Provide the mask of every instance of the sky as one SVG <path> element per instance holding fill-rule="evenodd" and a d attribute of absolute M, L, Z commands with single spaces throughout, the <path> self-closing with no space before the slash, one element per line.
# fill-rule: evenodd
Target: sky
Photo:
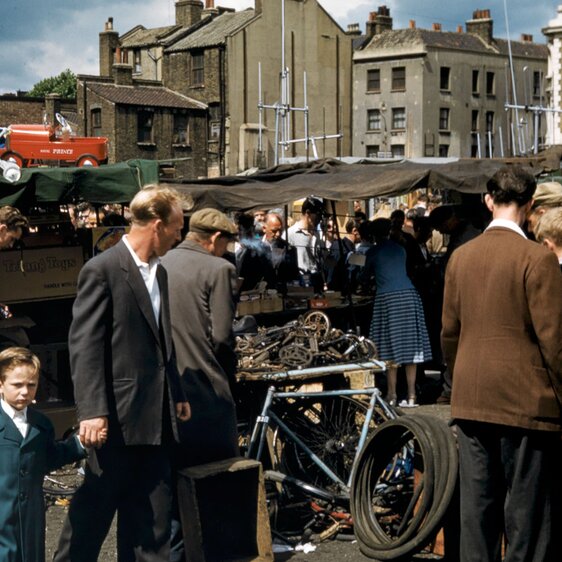
<path fill-rule="evenodd" d="M 1 55 L 0 94 L 31 89 L 34 84 L 44 78 L 57 75 L 68 68 L 77 74 L 98 74 L 98 37 L 109 17 L 113 17 L 115 30 L 122 34 L 139 24 L 149 28 L 174 24 L 174 0 L 40 0 L 1 0 L 2 12 L 0 19 L 0 51 Z M 562 0 L 469 0 L 448 2 L 441 0 L 317 0 L 345 30 L 349 23 L 359 23 L 363 32 L 370 11 L 376 11 L 379 5 L 386 5 L 390 10 L 395 29 L 407 27 L 409 20 L 415 20 L 417 27 L 430 28 L 433 22 L 441 23 L 443 31 L 454 31 L 472 17 L 473 10 L 490 8 L 496 37 L 507 37 L 504 4 L 507 8 L 509 35 L 515 41 L 523 33 L 531 33 L 536 42 L 546 42 L 541 30 L 557 13 L 557 6 L 562 4 Z M 215 5 L 243 9 L 254 6 L 254 0 L 215 0 Z M 266 3 L 283 0 L 262 0 Z"/>

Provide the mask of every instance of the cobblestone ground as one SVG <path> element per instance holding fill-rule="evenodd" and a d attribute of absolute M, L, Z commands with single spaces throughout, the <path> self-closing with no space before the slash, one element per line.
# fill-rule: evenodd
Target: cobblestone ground
<path fill-rule="evenodd" d="M 276 553 L 274 562 L 332 562 L 336 561 L 355 562 L 364 562 L 372 560 L 362 555 L 356 542 L 328 541 L 318 545 L 315 551 L 310 553 L 298 552 Z M 57 540 L 67 511 L 67 507 L 55 505 L 49 507 L 47 511 L 46 554 L 46 560 L 51 560 L 55 549 Z M 413 409 L 403 410 L 407 415 L 414 412 L 434 415 L 446 421 L 450 419 L 450 407 L 441 405 L 424 405 Z M 99 562 L 109 562 L 117 560 L 115 536 L 115 528 L 113 528 L 106 540 L 99 558 Z M 418 561 L 441 558 L 433 555 L 421 555 L 413 558 L 412 561 Z"/>

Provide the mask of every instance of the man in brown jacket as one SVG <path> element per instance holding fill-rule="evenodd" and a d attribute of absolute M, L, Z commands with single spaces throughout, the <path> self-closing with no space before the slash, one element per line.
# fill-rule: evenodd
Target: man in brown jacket
<path fill-rule="evenodd" d="M 533 177 L 517 167 L 502 168 L 488 183 L 485 201 L 494 218 L 483 234 L 459 248 L 451 257 L 446 274 L 443 316 L 442 342 L 445 358 L 453 373 L 452 417 L 457 422 L 460 462 L 461 518 L 461 561 L 483 562 L 500 560 L 502 532 L 506 537 L 506 560 L 559 561 L 560 512 L 562 501 L 561 487 L 562 371 L 562 277 L 554 254 L 526 238 L 521 228 L 531 204 L 536 184 Z"/>

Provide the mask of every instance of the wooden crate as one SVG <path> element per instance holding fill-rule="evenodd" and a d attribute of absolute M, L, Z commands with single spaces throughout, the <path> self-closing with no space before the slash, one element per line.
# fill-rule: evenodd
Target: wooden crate
<path fill-rule="evenodd" d="M 265 496 L 264 480 L 261 465 L 258 461 L 239 458 L 234 458 L 180 470 L 178 481 L 178 494 L 180 515 L 185 543 L 186 560 L 193 562 L 272 562 L 273 558 L 269 520 Z"/>

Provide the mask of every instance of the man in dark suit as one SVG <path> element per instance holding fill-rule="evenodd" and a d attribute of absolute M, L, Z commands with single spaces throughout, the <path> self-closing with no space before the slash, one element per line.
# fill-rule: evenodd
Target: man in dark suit
<path fill-rule="evenodd" d="M 559 542 L 562 500 L 560 471 L 562 415 L 562 280 L 555 254 L 527 239 L 522 229 L 536 185 L 534 178 L 518 166 L 500 169 L 487 185 L 486 204 L 494 218 L 483 234 L 461 246 L 451 256 L 446 273 L 442 335 L 443 352 L 452 374 L 452 418 L 457 422 L 460 465 L 461 527 L 461 562 L 483 562 L 500 560 L 502 532 L 506 538 L 505 560 L 554 561 L 560 558 Z"/>
<path fill-rule="evenodd" d="M 80 274 L 69 337 L 70 358 L 81 441 L 90 449 L 84 482 L 73 498 L 54 560 L 83 562 L 96 561 L 116 511 L 118 561 L 142 560 L 164 561 L 169 559 L 171 491 L 170 447 L 178 434 L 178 421 L 190 419 L 190 409 L 183 392 L 173 350 L 166 273 L 158 261 L 180 238 L 183 221 L 182 203 L 178 193 L 166 187 L 149 186 L 138 193 L 131 203 L 132 226 L 130 232 L 118 244 L 86 263 Z"/>

